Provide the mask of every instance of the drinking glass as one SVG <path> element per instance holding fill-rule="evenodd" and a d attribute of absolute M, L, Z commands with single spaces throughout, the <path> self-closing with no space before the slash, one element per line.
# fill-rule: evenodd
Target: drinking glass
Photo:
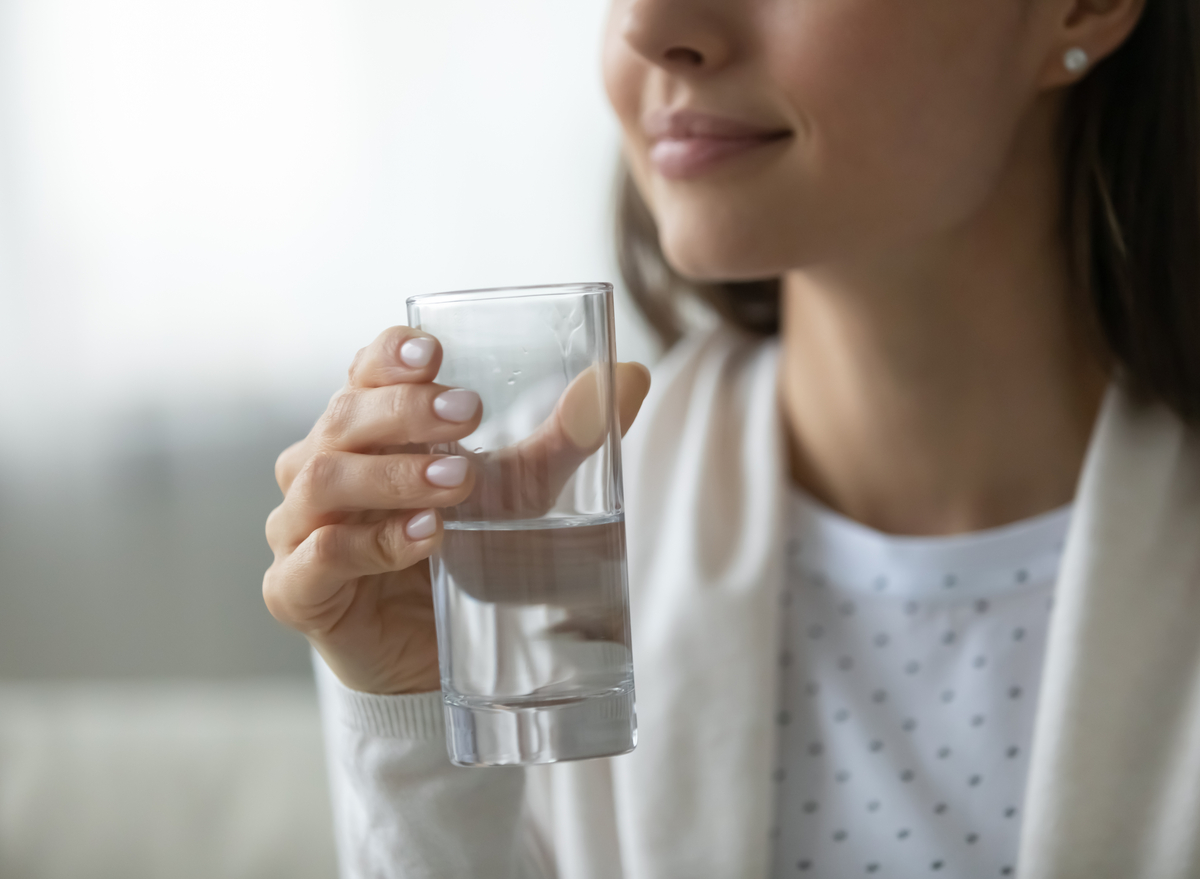
<path fill-rule="evenodd" d="M 407 299 L 409 324 L 440 339 L 444 354 L 437 382 L 478 392 L 482 400 L 482 424 L 459 442 L 432 445 L 431 452 L 467 456 L 475 474 L 475 488 L 466 502 L 444 511 L 444 542 L 430 560 L 449 756 L 458 765 L 526 765 L 613 755 L 630 751 L 637 744 L 621 478 L 620 431 L 615 392 L 612 286 L 606 283 L 429 293 Z"/>

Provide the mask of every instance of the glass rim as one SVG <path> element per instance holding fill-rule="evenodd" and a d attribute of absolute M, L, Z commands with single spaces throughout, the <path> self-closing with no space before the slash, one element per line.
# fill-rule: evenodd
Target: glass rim
<path fill-rule="evenodd" d="M 406 298 L 406 306 L 500 299 L 515 299 L 541 296 L 574 295 L 593 293 L 612 293 L 613 284 L 605 282 L 584 282 L 579 283 L 531 285 L 485 288 L 417 294 Z"/>

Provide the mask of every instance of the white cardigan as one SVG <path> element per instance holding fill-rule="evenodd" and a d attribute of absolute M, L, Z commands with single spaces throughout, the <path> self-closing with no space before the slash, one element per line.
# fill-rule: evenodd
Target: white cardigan
<path fill-rule="evenodd" d="M 555 877 L 571 879 L 759 879 L 769 872 L 778 611 L 783 583 L 784 506 L 788 485 L 776 396 L 776 346 L 723 329 L 678 347 L 656 372 L 654 388 L 626 442 L 626 495 L 639 744 L 629 756 L 524 769 L 461 769 L 446 759 L 439 693 L 382 697 L 347 691 L 318 661 L 343 877 Z M 1140 406 L 1115 386 L 1107 397 L 1086 460 L 1058 587 L 1024 810 L 1019 875 L 1025 879 L 1200 876 L 1200 438 L 1161 406 Z"/>

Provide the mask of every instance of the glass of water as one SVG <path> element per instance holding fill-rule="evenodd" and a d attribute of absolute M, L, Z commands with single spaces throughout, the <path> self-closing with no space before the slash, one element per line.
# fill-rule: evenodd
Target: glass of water
<path fill-rule="evenodd" d="M 484 413 L 478 430 L 459 442 L 431 446 L 431 452 L 466 456 L 472 463 L 476 487 L 467 502 L 444 511 L 444 541 L 430 560 L 449 756 L 458 765 L 527 765 L 621 754 L 636 746 L 636 728 L 621 478 L 620 434 L 615 393 L 612 286 L 606 283 L 432 293 L 407 299 L 409 324 L 440 339 L 444 354 L 437 382 L 478 392 Z"/>

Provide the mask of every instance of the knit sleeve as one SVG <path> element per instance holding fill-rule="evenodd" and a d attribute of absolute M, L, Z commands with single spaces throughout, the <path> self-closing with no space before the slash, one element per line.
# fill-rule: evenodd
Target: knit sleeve
<path fill-rule="evenodd" d="M 500 879 L 545 879 L 551 875 L 536 832 L 524 807 L 525 771 L 519 767 L 469 768 L 455 767 L 447 757 L 440 692 L 390 696 L 361 693 L 345 688 L 315 652 L 313 656 L 324 730 L 341 879 L 455 879 L 478 876 Z"/>

